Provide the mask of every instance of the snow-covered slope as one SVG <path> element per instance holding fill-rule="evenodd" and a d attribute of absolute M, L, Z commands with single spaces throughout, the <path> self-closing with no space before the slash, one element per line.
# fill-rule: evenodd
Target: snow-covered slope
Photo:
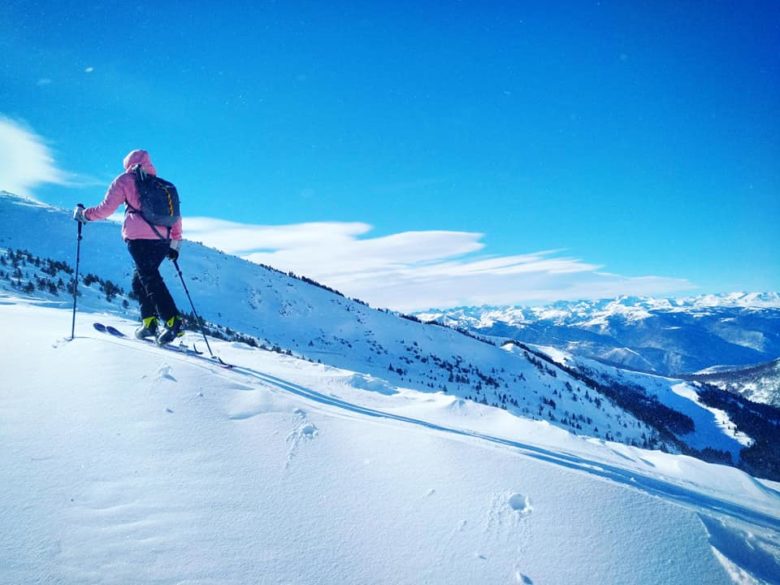
<path fill-rule="evenodd" d="M 689 379 L 704 382 L 725 390 L 739 394 L 754 401 L 780 407 L 780 358 L 770 362 L 742 368 L 724 367 L 701 371 L 686 377 Z"/>
<path fill-rule="evenodd" d="M 385 380 L 391 384 L 428 392 L 440 392 L 504 409 L 511 414 L 550 423 L 578 434 L 711 457 L 721 461 L 726 453 L 736 465 L 741 463 L 740 449 L 745 446 L 719 419 L 697 401 L 694 387 L 683 385 L 680 399 L 666 408 L 653 393 L 616 394 L 610 386 L 591 384 L 589 380 L 522 351 L 513 352 L 447 328 L 422 323 L 372 308 L 306 281 L 188 242 L 182 251 L 181 265 L 200 314 L 210 321 L 258 338 L 261 344 L 357 373 L 369 380 Z M 106 311 L 125 316 L 134 316 L 134 305 L 116 291 L 116 283 L 127 285 L 131 264 L 114 223 L 89 223 L 84 229 L 81 272 L 93 285 L 81 281 L 77 334 L 90 327 L 89 311 Z M 0 197 L 0 247 L 24 248 L 41 257 L 74 262 L 76 226 L 67 212 L 7 196 Z M 6 266 L 0 266 L 0 287 L 18 294 L 21 285 L 35 289 L 29 293 L 53 306 L 70 306 L 65 290 L 50 291 L 38 282 L 46 277 L 67 281 L 70 276 L 49 262 L 27 256 L 5 252 Z M 167 278 L 181 308 L 189 306 L 175 275 L 166 262 Z M 106 302 L 105 291 L 116 292 L 114 302 Z M 773 477 L 771 465 L 758 475 Z"/>
<path fill-rule="evenodd" d="M 718 365 L 745 365 L 768 361 L 780 356 L 780 294 L 775 292 L 762 293 L 735 293 L 675 299 L 663 299 L 628 297 L 597 301 L 562 302 L 542 307 L 465 307 L 440 311 L 431 310 L 416 315 L 424 321 L 434 320 L 483 334 L 558 347 L 576 354 L 633 369 L 669 375 L 676 375 Z"/>
<path fill-rule="evenodd" d="M 378 378 L 214 339 L 214 350 L 238 367 L 228 371 L 204 360 L 97 333 L 85 324 L 97 318 L 128 331 L 133 323 L 113 315 L 82 315 L 76 340 L 66 342 L 71 313 L 5 294 L 0 301 L 0 322 L 15 335 L 0 337 L 0 478 L 0 583 L 101 583 L 212 584 L 280 583 L 365 584 L 585 583 L 680 584 L 776 583 L 780 570 L 780 485 L 756 480 L 740 471 L 691 458 L 574 436 L 544 422 L 536 422 L 442 393 L 421 393 Z"/>

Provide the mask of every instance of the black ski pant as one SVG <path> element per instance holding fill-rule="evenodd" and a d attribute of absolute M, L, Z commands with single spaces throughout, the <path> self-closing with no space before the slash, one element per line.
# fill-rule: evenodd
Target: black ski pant
<path fill-rule="evenodd" d="M 135 268 L 132 280 L 132 290 L 139 300 L 142 319 L 154 316 L 158 317 L 165 322 L 179 314 L 174 301 L 161 276 L 159 270 L 160 265 L 167 255 L 170 245 L 167 240 L 139 240 L 127 240 L 128 250 L 135 263 Z"/>

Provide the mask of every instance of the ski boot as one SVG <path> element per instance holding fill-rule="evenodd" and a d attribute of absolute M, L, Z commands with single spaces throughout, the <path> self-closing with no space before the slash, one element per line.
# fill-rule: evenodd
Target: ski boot
<path fill-rule="evenodd" d="M 165 328 L 159 334 L 156 339 L 158 345 L 164 345 L 169 343 L 178 337 L 182 337 L 184 334 L 184 320 L 179 316 L 174 316 L 166 322 Z"/>
<path fill-rule="evenodd" d="M 140 340 L 144 340 L 150 337 L 156 338 L 158 330 L 158 321 L 156 317 L 153 316 L 143 319 L 143 325 L 135 330 L 135 337 Z"/>

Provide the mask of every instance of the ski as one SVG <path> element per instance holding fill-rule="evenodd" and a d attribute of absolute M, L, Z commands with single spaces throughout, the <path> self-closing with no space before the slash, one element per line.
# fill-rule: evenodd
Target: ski
<path fill-rule="evenodd" d="M 175 345 L 160 345 L 151 339 L 145 339 L 141 340 L 127 335 L 112 326 L 97 322 L 92 324 L 96 330 L 102 333 L 106 333 L 112 336 L 132 340 L 143 341 L 141 342 L 152 344 L 159 348 L 192 355 L 203 355 L 203 352 L 199 351 L 196 347 L 190 347 L 183 344 Z"/>
<path fill-rule="evenodd" d="M 220 358 L 215 356 L 211 357 L 206 356 L 196 348 L 187 346 L 183 344 L 177 345 L 158 345 L 154 340 L 139 340 L 133 337 L 129 336 L 112 326 L 103 324 L 95 321 L 93 328 L 102 333 L 115 337 L 152 345 L 161 349 L 178 353 L 206 360 L 219 366 L 228 369 L 234 366 L 225 362 Z"/>

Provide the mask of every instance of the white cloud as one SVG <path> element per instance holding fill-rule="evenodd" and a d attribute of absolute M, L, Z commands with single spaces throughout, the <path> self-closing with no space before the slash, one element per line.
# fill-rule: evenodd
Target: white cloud
<path fill-rule="evenodd" d="M 341 222 L 327 223 L 309 223 L 281 226 L 264 226 L 239 223 L 216 219 L 195 217 L 187 219 L 187 229 L 190 239 L 198 240 L 203 238 L 205 243 L 231 253 L 247 253 L 262 249 L 275 249 L 298 248 L 317 245 L 320 241 L 327 241 L 333 244 L 350 241 L 356 236 L 364 234 L 371 230 L 371 226 L 361 223 L 345 223 Z"/>
<path fill-rule="evenodd" d="M 48 183 L 52 184 L 67 185 L 71 184 L 72 176 L 58 168 L 51 152 L 43 138 L 16 121 L 0 116 L 0 165 L 0 189 L 20 195 L 32 197 L 31 191 L 35 186 Z"/>
<path fill-rule="evenodd" d="M 332 222 L 271 226 L 252 225 L 207 218 L 187 218 L 185 224 L 187 237 L 254 261 L 310 277 L 377 306 L 407 311 L 435 307 L 443 308 L 460 305 L 539 303 L 565 299 L 600 298 L 622 295 L 657 295 L 689 290 L 694 287 L 688 280 L 654 276 L 629 277 L 603 272 L 600 266 L 567 256 L 555 250 L 508 256 L 489 256 L 484 253 L 483 234 L 471 232 L 431 231 L 405 232 L 376 237 L 367 237 L 372 228 L 369 224 Z"/>

